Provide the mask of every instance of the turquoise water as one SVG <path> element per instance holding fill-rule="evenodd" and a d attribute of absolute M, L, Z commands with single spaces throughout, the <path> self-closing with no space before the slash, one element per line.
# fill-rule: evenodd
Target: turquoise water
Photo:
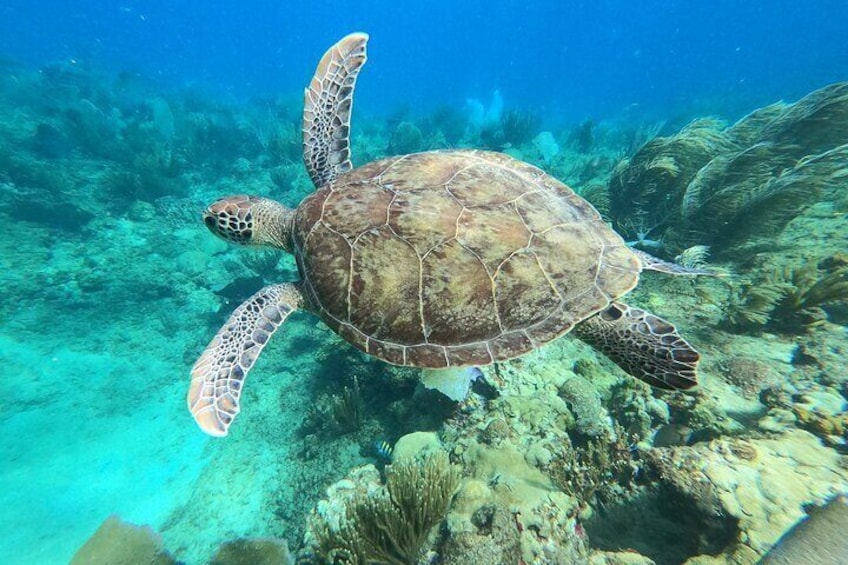
<path fill-rule="evenodd" d="M 303 562 L 323 562 L 316 534 L 356 500 L 382 492 L 380 483 L 418 453 L 446 452 L 458 476 L 457 491 L 417 549 L 422 563 L 618 563 L 637 552 L 656 563 L 756 563 L 807 510 L 848 491 L 848 376 L 844 368 L 848 314 L 848 95 L 843 3 L 693 6 L 671 3 L 468 2 L 429 6 L 381 3 L 342 8 L 323 1 L 295 7 L 274 3 L 123 3 L 104 9 L 94 2 L 4 3 L 0 11 L 0 357 L 6 370 L 0 504 L 0 562 L 18 564 L 67 563 L 108 516 L 153 528 L 163 548 L 184 564 L 209 563 L 220 544 L 240 538 L 282 539 Z M 692 278 L 646 273 L 626 302 L 668 318 L 701 353 L 698 388 L 669 393 L 645 386 L 576 338 L 564 337 L 515 360 L 489 366 L 460 403 L 422 384 L 418 370 L 392 367 L 355 350 L 309 313 L 293 313 L 258 361 L 242 398 L 243 410 L 226 438 L 209 438 L 198 429 L 185 405 L 191 366 L 232 310 L 265 284 L 298 280 L 296 261 L 281 251 L 239 248 L 209 234 L 200 217 L 204 207 L 223 195 L 245 193 L 273 198 L 292 208 L 314 190 L 300 157 L 301 94 L 324 50 L 355 29 L 370 32 L 369 59 L 358 85 L 351 146 L 354 166 L 399 153 L 471 147 L 501 152 L 539 167 L 585 196 L 632 247 L 713 275 Z M 137 554 L 142 551 L 115 537 L 105 540 Z"/>

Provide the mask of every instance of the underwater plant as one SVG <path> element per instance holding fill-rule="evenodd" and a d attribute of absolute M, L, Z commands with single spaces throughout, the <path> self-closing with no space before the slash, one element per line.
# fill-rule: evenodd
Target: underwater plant
<path fill-rule="evenodd" d="M 715 120 L 695 120 L 673 136 L 656 138 L 643 145 L 634 155 L 617 166 L 610 181 L 610 214 L 615 225 L 625 233 L 634 216 L 643 224 L 652 226 L 655 241 L 662 237 L 666 248 L 674 252 L 696 245 L 710 245 L 716 256 L 742 253 L 766 243 L 810 205 L 829 193 L 848 175 L 848 83 L 837 83 L 811 93 L 794 104 L 772 104 L 749 114 L 727 129 Z"/>
<path fill-rule="evenodd" d="M 419 126 L 426 137 L 437 137 L 441 136 L 444 140 L 447 147 L 453 147 L 459 144 L 466 130 L 467 123 L 461 112 L 456 108 L 452 106 L 443 106 L 436 109 L 431 115 L 424 118 L 419 125 Z"/>
<path fill-rule="evenodd" d="M 358 378 L 354 376 L 352 385 L 344 387 L 342 393 L 331 397 L 331 414 L 337 429 L 342 433 L 359 429 L 362 423 L 363 413 L 365 404 L 360 389 Z"/>
<path fill-rule="evenodd" d="M 505 142 L 515 146 L 528 142 L 538 130 L 541 121 L 538 115 L 530 111 L 511 109 L 506 111 L 502 114 L 500 123 Z"/>
<path fill-rule="evenodd" d="M 459 467 L 450 464 L 444 451 L 426 456 L 425 460 L 405 459 L 386 467 L 386 482 L 384 488 L 371 494 L 360 493 L 347 503 L 345 517 L 337 530 L 333 530 L 328 523 L 320 519 L 311 524 L 316 544 L 315 553 L 320 563 L 339 565 L 415 565 L 432 528 L 444 519 L 460 478 Z"/>
<path fill-rule="evenodd" d="M 705 267 L 710 254 L 710 250 L 709 246 L 703 245 L 695 245 L 685 249 L 674 258 L 674 262 L 685 267 L 695 269 L 700 269 Z"/>
<path fill-rule="evenodd" d="M 266 143 L 263 147 L 269 156 L 271 156 L 274 162 L 285 164 L 299 163 L 301 155 L 301 146 L 302 142 L 301 137 L 300 124 L 294 121 L 279 118 L 271 122 L 271 131 L 266 139 Z"/>
<path fill-rule="evenodd" d="M 304 434 L 316 433 L 333 436 L 339 436 L 359 430 L 362 425 L 365 405 L 358 378 L 354 377 L 351 386 L 344 386 L 340 393 L 322 394 L 307 408 L 301 429 Z"/>
<path fill-rule="evenodd" d="M 422 151 L 424 142 L 421 130 L 413 123 L 406 121 L 402 121 L 397 126 L 391 137 L 388 148 L 390 154 L 400 155 Z"/>
<path fill-rule="evenodd" d="M 843 145 L 822 153 L 795 161 L 792 148 L 763 141 L 737 153 L 717 157 L 699 171 L 687 188 L 681 204 L 681 219 L 688 241 L 705 243 L 715 247 L 716 251 L 737 251 L 746 246 L 752 246 L 777 234 L 806 207 L 814 202 L 841 176 L 847 176 L 848 145 Z"/>
<path fill-rule="evenodd" d="M 747 147 L 753 145 L 762 139 L 762 133 L 765 126 L 784 113 L 787 106 L 784 102 L 779 102 L 760 108 L 756 109 L 740 119 L 727 130 L 728 135 L 742 147 Z"/>
<path fill-rule="evenodd" d="M 848 266 L 830 258 L 817 263 L 809 261 L 796 265 L 787 265 L 760 278 L 743 284 L 728 309 L 728 320 L 739 329 L 771 329 L 784 332 L 796 333 L 826 319 L 828 314 L 821 307 L 835 303 L 848 302 Z"/>
<path fill-rule="evenodd" d="M 610 213 L 617 228 L 622 229 L 627 221 L 635 215 L 646 225 L 661 227 L 677 214 L 687 186 L 701 168 L 715 157 L 735 148 L 735 144 L 723 131 L 723 123 L 714 119 L 703 118 L 692 122 L 675 135 L 668 137 L 657 137 L 647 142 L 631 157 L 620 162 L 613 171 L 609 184 L 610 198 Z M 662 228 L 654 236 L 662 235 Z"/>
<path fill-rule="evenodd" d="M 582 122 L 570 132 L 568 140 L 570 144 L 576 148 L 580 153 L 587 153 L 591 151 L 594 145 L 594 133 L 595 124 L 594 120 L 588 119 Z"/>
<path fill-rule="evenodd" d="M 762 128 L 761 139 L 781 144 L 787 144 L 797 148 L 799 158 L 808 155 L 813 155 L 845 143 L 848 130 L 848 81 L 829 85 L 812 92 L 793 104 L 787 106 Z"/>
<path fill-rule="evenodd" d="M 740 328 L 754 328 L 760 326 L 765 326 L 769 322 L 772 310 L 774 310 L 783 293 L 783 286 L 774 284 L 756 284 L 752 281 L 744 281 L 738 285 L 737 297 L 728 304 L 727 311 L 727 318 L 731 325 Z"/>
<path fill-rule="evenodd" d="M 655 122 L 641 123 L 636 126 L 625 126 L 617 133 L 621 138 L 620 142 L 623 149 L 623 155 L 635 155 L 645 144 L 659 136 L 660 132 L 666 127 L 666 120 L 660 120 Z"/>
<path fill-rule="evenodd" d="M 609 216 L 610 202 L 610 196 L 606 185 L 596 182 L 585 185 L 577 191 L 583 198 L 590 202 L 601 215 L 606 218 Z"/>
<path fill-rule="evenodd" d="M 816 264 L 808 262 L 796 267 L 786 267 L 775 273 L 776 284 L 783 283 L 784 290 L 771 319 L 782 327 L 791 322 L 793 318 L 808 325 L 822 319 L 822 314 L 816 310 L 828 304 L 848 301 L 848 267 L 843 267 L 830 271 L 821 271 Z"/>
<path fill-rule="evenodd" d="M 523 110 L 511 109 L 500 113 L 497 120 L 488 121 L 483 124 L 479 132 L 481 144 L 486 148 L 499 150 L 507 147 L 516 147 L 528 142 L 532 139 L 539 127 L 541 121 L 535 113 Z"/>

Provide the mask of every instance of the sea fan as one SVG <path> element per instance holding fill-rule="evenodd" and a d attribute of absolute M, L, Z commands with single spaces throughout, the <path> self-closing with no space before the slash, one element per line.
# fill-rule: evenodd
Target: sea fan
<path fill-rule="evenodd" d="M 686 189 L 681 206 L 681 215 L 692 236 L 724 249 L 748 245 L 777 234 L 795 217 L 833 186 L 836 179 L 848 176 L 848 143 L 821 154 L 805 158 L 792 165 L 794 147 L 762 143 L 732 155 L 717 157 L 701 170 Z"/>
<path fill-rule="evenodd" d="M 636 215 L 648 225 L 661 227 L 678 213 L 680 203 L 687 186 L 701 168 L 717 156 L 740 148 L 723 132 L 724 124 L 715 119 L 703 118 L 692 122 L 674 136 L 655 138 L 648 142 L 629 160 L 618 165 L 613 172 L 610 182 L 610 212 L 617 227 L 622 230 L 624 222 Z"/>

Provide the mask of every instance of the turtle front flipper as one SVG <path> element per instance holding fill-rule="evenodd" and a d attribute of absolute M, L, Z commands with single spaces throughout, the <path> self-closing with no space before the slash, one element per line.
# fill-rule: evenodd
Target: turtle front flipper
<path fill-rule="evenodd" d="M 314 76 L 305 92 L 303 119 L 303 153 L 305 166 L 316 188 L 320 188 L 339 175 L 352 169 L 350 157 L 350 122 L 355 84 L 361 67 L 366 61 L 366 45 L 369 35 L 362 33 L 353 33 L 343 38 L 326 52 L 319 63 Z"/>
<path fill-rule="evenodd" d="M 697 384 L 697 367 L 700 357 L 699 353 L 680 335 L 672 324 L 643 310 L 620 303 L 613 303 L 605 310 L 581 322 L 574 330 L 577 337 L 599 350 L 629 374 L 659 388 L 671 390 L 691 388 Z"/>
<path fill-rule="evenodd" d="M 239 401 L 245 378 L 269 339 L 285 320 L 302 302 L 300 289 L 293 283 L 266 286 L 237 308 L 209 344 L 192 368 L 191 383 L 187 398 L 188 408 L 202 430 L 210 435 L 218 437 L 226 436 L 230 425 L 240 410 Z"/>

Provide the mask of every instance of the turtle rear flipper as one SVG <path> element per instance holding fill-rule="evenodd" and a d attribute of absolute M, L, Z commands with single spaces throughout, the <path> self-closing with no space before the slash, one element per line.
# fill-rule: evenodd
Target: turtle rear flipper
<path fill-rule="evenodd" d="M 715 276 L 716 273 L 703 269 L 695 267 L 689 267 L 675 263 L 665 261 L 638 249 L 631 249 L 632 252 L 640 259 L 643 269 L 655 271 L 673 275 L 694 276 Z"/>
<path fill-rule="evenodd" d="M 340 174 L 353 169 L 350 157 L 350 123 L 354 90 L 357 77 L 366 60 L 366 46 L 369 36 L 364 33 L 353 33 L 343 38 L 329 49 L 319 62 L 313 79 L 305 90 L 302 132 L 303 136 L 304 163 L 315 187 L 320 188 Z"/>
<path fill-rule="evenodd" d="M 697 366 L 701 355 L 679 335 L 675 327 L 666 321 L 643 310 L 620 303 L 613 303 L 605 310 L 579 324 L 574 331 L 579 338 L 602 352 L 629 374 L 659 388 L 671 390 L 691 388 L 697 384 Z"/>
<path fill-rule="evenodd" d="M 302 302 L 300 290 L 295 284 L 287 283 L 264 287 L 239 306 L 214 337 L 192 368 L 192 378 L 187 400 L 189 410 L 202 430 L 210 435 L 218 437 L 226 436 L 229 427 L 240 410 L 239 400 L 245 378 L 269 339 L 285 320 Z"/>

